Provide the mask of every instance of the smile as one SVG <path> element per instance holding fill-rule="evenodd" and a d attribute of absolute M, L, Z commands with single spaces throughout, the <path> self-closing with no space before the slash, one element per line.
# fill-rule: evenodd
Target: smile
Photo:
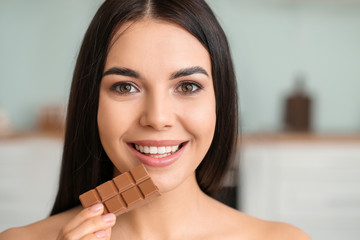
<path fill-rule="evenodd" d="M 128 144 L 130 152 L 136 157 L 139 161 L 148 166 L 155 167 L 165 167 L 170 165 L 176 162 L 180 158 L 187 147 L 189 141 L 173 140 L 141 140 L 139 141 L 135 141 Z"/>
<path fill-rule="evenodd" d="M 178 151 L 183 145 L 184 144 L 180 144 L 171 146 L 149 146 L 143 145 L 133 144 L 133 147 L 139 152 L 148 156 L 155 158 L 161 158 L 169 156 Z"/>

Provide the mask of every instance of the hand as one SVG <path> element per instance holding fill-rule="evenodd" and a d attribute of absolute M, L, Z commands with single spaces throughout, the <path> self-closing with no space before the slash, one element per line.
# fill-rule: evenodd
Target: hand
<path fill-rule="evenodd" d="M 110 240 L 111 234 L 111 227 L 115 224 L 116 216 L 112 213 L 101 215 L 104 210 L 104 206 L 100 203 L 92 206 L 83 210 L 77 215 L 67 224 L 61 230 L 57 240 L 100 240 Z"/>

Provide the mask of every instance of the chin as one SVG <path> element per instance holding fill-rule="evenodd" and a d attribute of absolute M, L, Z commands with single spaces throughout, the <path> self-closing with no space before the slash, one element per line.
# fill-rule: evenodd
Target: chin
<path fill-rule="evenodd" d="M 149 173 L 154 182 L 158 187 L 161 193 L 165 194 L 173 191 L 181 189 L 185 186 L 185 188 L 191 184 L 196 184 L 195 171 L 190 171 L 190 174 L 186 174 L 186 172 L 179 171 L 179 169 L 175 169 L 175 171 L 159 172 L 154 172 L 150 170 L 149 169 Z"/>

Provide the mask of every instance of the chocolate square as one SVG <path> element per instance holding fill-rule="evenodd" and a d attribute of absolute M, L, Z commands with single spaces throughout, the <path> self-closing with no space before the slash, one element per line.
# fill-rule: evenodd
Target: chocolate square
<path fill-rule="evenodd" d="M 79 198 L 82 204 L 85 208 L 89 207 L 97 203 L 101 203 L 100 197 L 98 195 L 96 191 L 96 190 L 93 189 L 89 191 L 84 193 L 85 194 L 80 195 Z"/>
<path fill-rule="evenodd" d="M 142 195 L 138 189 L 137 186 L 135 186 L 131 188 L 122 193 L 121 194 L 125 202 L 128 207 L 129 208 L 133 206 L 138 202 L 143 200 Z"/>
<path fill-rule="evenodd" d="M 130 172 L 134 179 L 136 183 L 142 182 L 143 181 L 148 178 L 149 178 L 149 177 L 148 173 L 143 165 L 140 165 L 136 167 L 131 170 L 130 171 Z"/>
<path fill-rule="evenodd" d="M 114 178 L 113 181 L 114 182 L 116 186 L 120 193 L 126 190 L 135 185 L 134 181 L 131 176 L 128 172 L 126 172 Z"/>
<path fill-rule="evenodd" d="M 118 194 L 118 192 L 113 182 L 112 181 L 108 181 L 102 184 L 97 187 L 96 188 L 103 202 L 110 198 Z"/>
<path fill-rule="evenodd" d="M 147 199 L 153 196 L 154 195 L 158 195 L 158 189 L 150 178 L 146 180 L 138 185 L 138 186 L 142 193 L 145 199 Z"/>
<path fill-rule="evenodd" d="M 126 211 L 126 206 L 122 199 L 120 195 L 117 195 L 113 197 L 104 202 L 104 204 L 107 210 L 112 213 L 116 214 L 120 214 Z"/>

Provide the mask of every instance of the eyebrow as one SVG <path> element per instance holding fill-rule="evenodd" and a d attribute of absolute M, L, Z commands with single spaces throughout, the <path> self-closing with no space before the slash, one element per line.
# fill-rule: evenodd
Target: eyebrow
<path fill-rule="evenodd" d="M 195 74 L 203 74 L 209 77 L 209 75 L 204 68 L 203 68 L 199 66 L 195 66 L 193 67 L 185 68 L 175 72 L 170 76 L 170 80 L 172 80 L 181 77 L 189 76 Z M 108 70 L 104 73 L 103 72 L 103 77 L 107 75 L 113 75 L 111 74 L 119 75 L 136 78 L 138 79 L 140 78 L 140 74 L 133 70 L 126 68 L 113 67 Z"/>
<path fill-rule="evenodd" d="M 107 75 L 113 75 L 111 74 L 126 76 L 136 78 L 140 78 L 140 74 L 132 70 L 127 68 L 123 68 L 113 67 L 106 71 L 103 75 L 103 77 Z"/>
<path fill-rule="evenodd" d="M 206 70 L 199 66 L 194 66 L 196 67 L 191 67 L 182 69 L 172 74 L 170 78 L 171 80 L 174 79 L 181 77 L 187 76 L 200 73 L 206 75 L 208 78 L 209 76 L 209 75 L 206 71 Z"/>

